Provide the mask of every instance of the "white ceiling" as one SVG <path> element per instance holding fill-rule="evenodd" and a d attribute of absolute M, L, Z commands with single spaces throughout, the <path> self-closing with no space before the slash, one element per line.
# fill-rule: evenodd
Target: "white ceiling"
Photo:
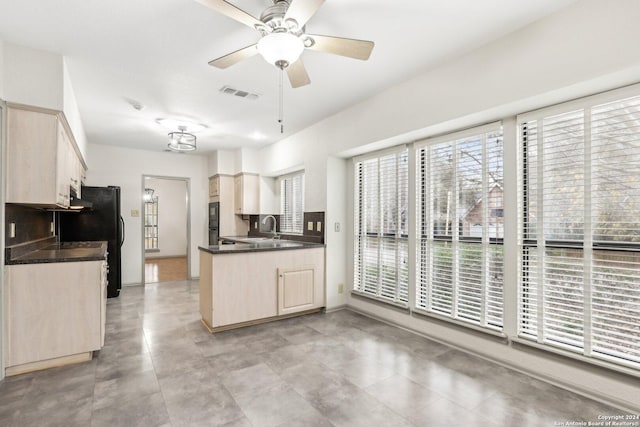
<path fill-rule="evenodd" d="M 365 62 L 314 51 L 305 51 L 302 56 L 311 80 L 310 86 L 291 89 L 285 76 L 285 133 L 281 135 L 278 123 L 278 70 L 267 63 L 258 55 L 224 70 L 211 67 L 206 62 L 258 41 L 257 32 L 192 0 L 0 0 L 0 38 L 13 43 L 58 53 L 65 56 L 89 142 L 161 151 L 166 148 L 166 130 L 156 123 L 157 118 L 183 118 L 209 126 L 198 134 L 198 152 L 243 147 L 259 147 L 275 142 L 434 66 L 470 51 L 558 10 L 577 0 L 328 0 L 307 24 L 307 32 L 375 41 L 375 47 L 369 61 Z M 232 0 L 233 4 L 257 17 L 272 0 Z M 224 85 L 260 94 L 260 99 L 253 101 L 222 94 L 219 90 Z M 127 99 L 137 101 L 145 107 L 142 111 L 135 110 Z"/>

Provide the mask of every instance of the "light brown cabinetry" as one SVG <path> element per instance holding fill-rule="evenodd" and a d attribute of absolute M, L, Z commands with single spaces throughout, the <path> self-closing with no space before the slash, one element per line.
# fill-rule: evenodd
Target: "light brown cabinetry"
<path fill-rule="evenodd" d="M 209 184 L 210 194 L 210 202 L 219 202 L 219 236 L 233 236 L 246 235 L 248 232 L 248 224 L 235 214 L 235 192 L 234 186 L 235 182 L 234 175 L 218 174 L 210 178 Z M 217 196 L 211 196 L 212 185 L 217 192 Z M 212 179 L 215 179 L 215 183 L 212 184 Z"/>
<path fill-rule="evenodd" d="M 200 310 L 203 322 L 210 331 L 218 331 L 275 319 L 279 317 L 317 309 L 325 305 L 324 267 L 324 248 L 309 248 L 300 250 L 262 251 L 232 254 L 213 254 L 200 250 Z"/>
<path fill-rule="evenodd" d="M 70 262 L 10 265 L 5 267 L 5 304 L 4 308 L 6 345 L 5 359 L 6 375 L 12 375 L 91 359 L 93 351 L 101 348 L 104 341 L 106 301 L 106 261 L 85 261 L 83 262 Z"/>
<path fill-rule="evenodd" d="M 283 315 L 312 309 L 317 306 L 316 299 L 322 297 L 318 293 L 316 287 L 321 285 L 314 282 L 316 277 L 315 270 L 316 266 L 312 265 L 308 266 L 299 266 L 291 268 L 278 268 L 278 315 Z"/>
<path fill-rule="evenodd" d="M 78 156 L 72 136 L 61 113 L 49 110 L 24 108 L 9 105 L 7 116 L 7 197 L 6 202 L 46 207 L 69 207 L 71 186 L 78 194 L 84 171 L 84 163 Z"/>
<path fill-rule="evenodd" d="M 209 197 L 215 197 L 219 196 L 220 192 L 220 179 L 219 175 L 216 175 L 209 178 Z"/>
<path fill-rule="evenodd" d="M 259 175 L 247 173 L 241 173 L 234 176 L 235 214 L 248 215 L 254 215 L 259 214 L 259 189 L 260 185 L 259 180 Z"/>

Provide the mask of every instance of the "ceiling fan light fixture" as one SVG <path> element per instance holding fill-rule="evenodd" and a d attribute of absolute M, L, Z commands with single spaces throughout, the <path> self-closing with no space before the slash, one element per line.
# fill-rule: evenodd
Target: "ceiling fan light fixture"
<path fill-rule="evenodd" d="M 182 126 L 179 126 L 179 132 L 171 132 L 168 134 L 169 140 L 168 147 L 171 151 L 180 152 L 187 152 L 196 150 L 196 136 L 190 133 L 185 133 L 186 127 Z"/>
<path fill-rule="evenodd" d="M 269 64 L 285 67 L 297 61 L 305 48 L 304 43 L 300 38 L 293 34 L 286 32 L 273 32 L 263 37 L 258 41 L 257 46 L 258 51 Z"/>

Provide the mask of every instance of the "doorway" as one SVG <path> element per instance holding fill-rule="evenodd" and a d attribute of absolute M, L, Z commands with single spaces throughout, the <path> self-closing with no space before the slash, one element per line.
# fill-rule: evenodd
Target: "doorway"
<path fill-rule="evenodd" d="M 142 284 L 171 282 L 189 280 L 190 250 L 190 183 L 189 178 L 184 178 L 144 175 L 142 179 L 142 252 L 143 256 L 142 275 Z"/>

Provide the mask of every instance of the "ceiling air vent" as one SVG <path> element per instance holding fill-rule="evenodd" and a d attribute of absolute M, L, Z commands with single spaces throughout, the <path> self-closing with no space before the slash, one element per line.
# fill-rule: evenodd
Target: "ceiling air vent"
<path fill-rule="evenodd" d="M 232 88 L 228 86 L 223 86 L 219 91 L 225 94 L 230 95 L 250 100 L 255 100 L 259 98 L 259 94 L 252 93 L 245 91 Z"/>

